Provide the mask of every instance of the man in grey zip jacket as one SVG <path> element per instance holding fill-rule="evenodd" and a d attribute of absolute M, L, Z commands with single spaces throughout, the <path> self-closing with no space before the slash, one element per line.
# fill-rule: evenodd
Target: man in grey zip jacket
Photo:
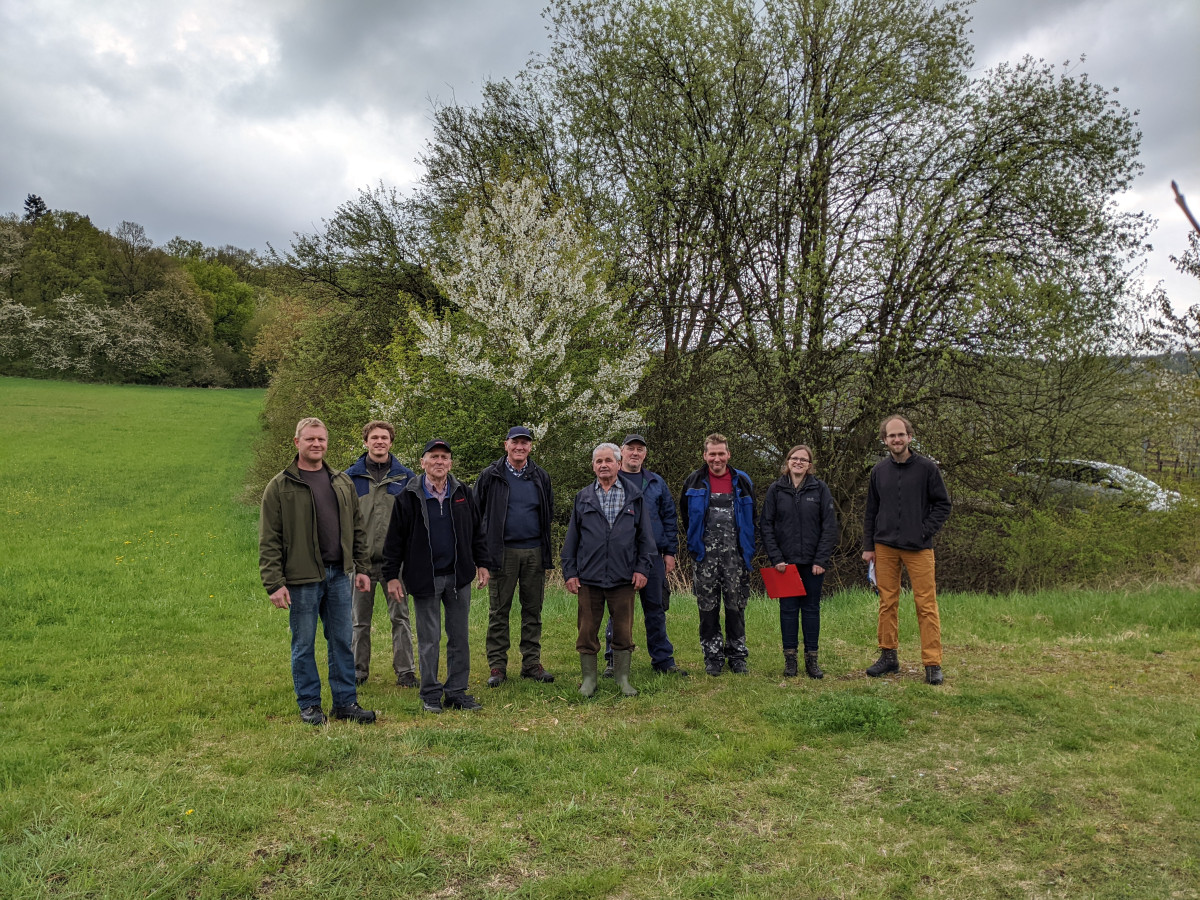
<path fill-rule="evenodd" d="M 371 632 L 376 585 L 383 587 L 380 570 L 384 543 L 395 498 L 414 474 L 390 452 L 394 439 L 394 427 L 386 421 L 373 420 L 362 428 L 365 451 L 346 471 L 354 483 L 367 533 L 370 567 L 367 571 L 371 583 L 367 591 L 355 590 L 353 596 L 353 648 L 356 684 L 365 684 L 369 675 L 371 655 Z M 391 626 L 393 667 L 397 684 L 402 687 L 415 687 L 413 645 L 407 597 L 392 599 L 385 596 Z"/>

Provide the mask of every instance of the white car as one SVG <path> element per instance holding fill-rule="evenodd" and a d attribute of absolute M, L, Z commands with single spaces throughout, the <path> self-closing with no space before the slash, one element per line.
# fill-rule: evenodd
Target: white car
<path fill-rule="evenodd" d="M 1020 462 L 1013 468 L 1012 476 L 1025 484 L 1022 488 L 1001 492 L 1031 494 L 1036 497 L 1054 495 L 1068 505 L 1083 506 L 1098 503 L 1133 505 L 1153 511 L 1168 511 L 1183 501 L 1180 492 L 1166 490 L 1148 478 L 1125 467 L 1100 461 L 1067 459 L 1057 460 L 1031 459 Z"/>

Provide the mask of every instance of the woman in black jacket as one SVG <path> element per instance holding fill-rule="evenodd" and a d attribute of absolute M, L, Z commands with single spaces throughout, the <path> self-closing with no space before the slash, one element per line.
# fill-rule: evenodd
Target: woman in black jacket
<path fill-rule="evenodd" d="M 789 450 L 781 469 L 781 477 L 768 488 L 759 524 L 762 545 L 771 565 L 781 572 L 790 564 L 797 565 L 806 593 L 803 597 L 780 598 L 780 621 L 785 661 L 784 676 L 797 676 L 798 625 L 803 627 L 805 670 L 810 678 L 823 678 L 823 673 L 818 664 L 818 648 L 821 589 L 825 571 L 838 540 L 838 524 L 831 494 L 826 484 L 816 477 L 813 453 L 807 445 L 797 445 Z"/>

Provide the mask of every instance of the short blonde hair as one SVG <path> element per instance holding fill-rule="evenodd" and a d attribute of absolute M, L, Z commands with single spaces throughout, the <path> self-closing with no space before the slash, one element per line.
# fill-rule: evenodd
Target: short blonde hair
<path fill-rule="evenodd" d="M 723 434 L 714 432 L 707 435 L 704 441 L 704 450 L 707 451 L 707 448 L 711 445 L 722 444 L 728 448 L 729 441 Z"/>
<path fill-rule="evenodd" d="M 301 435 L 302 431 L 307 428 L 314 428 L 318 427 L 325 431 L 328 436 L 328 429 L 320 419 L 315 417 L 309 417 L 301 419 L 297 424 L 294 437 L 298 439 Z"/>

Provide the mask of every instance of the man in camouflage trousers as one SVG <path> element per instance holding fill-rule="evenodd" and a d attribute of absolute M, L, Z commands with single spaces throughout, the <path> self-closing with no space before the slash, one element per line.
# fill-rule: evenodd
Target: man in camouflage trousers
<path fill-rule="evenodd" d="M 685 481 L 678 506 L 680 524 L 687 537 L 687 548 L 693 560 L 693 585 L 699 609 L 701 647 L 705 660 L 705 671 L 712 676 L 721 676 L 726 660 L 732 672 L 742 674 L 748 672 L 744 611 L 749 597 L 749 577 L 755 546 L 754 525 L 756 518 L 752 481 L 747 474 L 729 466 L 728 442 L 722 434 L 712 433 L 705 440 L 704 465 L 689 475 Z M 725 611 L 725 635 L 721 634 L 720 617 L 722 605 Z"/>

